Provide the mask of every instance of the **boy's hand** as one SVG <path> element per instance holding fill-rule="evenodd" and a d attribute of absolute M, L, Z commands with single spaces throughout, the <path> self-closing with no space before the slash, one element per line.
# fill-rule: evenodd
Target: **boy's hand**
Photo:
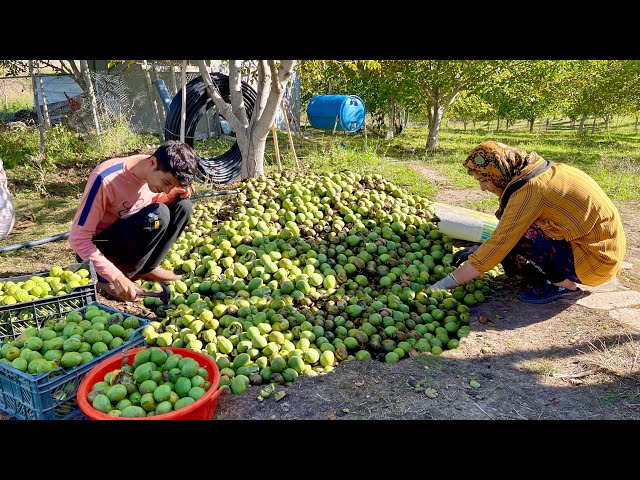
<path fill-rule="evenodd" d="M 128 301 L 134 301 L 138 293 L 141 289 L 133 282 L 123 274 L 122 274 L 112 282 L 111 282 L 117 295 L 122 298 Z"/>
<path fill-rule="evenodd" d="M 180 200 L 178 199 L 186 199 L 191 197 L 192 193 L 195 193 L 195 188 L 192 184 L 185 188 L 181 187 L 176 187 L 171 191 L 169 195 L 172 203 Z"/>

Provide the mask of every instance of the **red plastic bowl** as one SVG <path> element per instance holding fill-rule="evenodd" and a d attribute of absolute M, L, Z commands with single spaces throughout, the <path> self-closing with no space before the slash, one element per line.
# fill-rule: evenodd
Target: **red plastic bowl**
<path fill-rule="evenodd" d="M 87 373 L 80 384 L 77 395 L 78 404 L 82 412 L 90 418 L 96 420 L 210 420 L 213 416 L 217 402 L 217 398 L 221 392 L 217 387 L 220 381 L 220 374 L 216 363 L 208 356 L 189 349 L 172 347 L 159 347 L 163 349 L 178 353 L 185 357 L 192 357 L 207 370 L 212 387 L 198 400 L 176 411 L 149 417 L 123 418 L 105 414 L 93 408 L 87 397 L 96 383 L 103 380 L 107 373 L 116 369 L 122 365 L 122 355 L 116 355 L 100 363 Z M 147 347 L 140 347 L 129 350 L 126 354 L 130 365 L 133 361 L 136 353 Z"/>

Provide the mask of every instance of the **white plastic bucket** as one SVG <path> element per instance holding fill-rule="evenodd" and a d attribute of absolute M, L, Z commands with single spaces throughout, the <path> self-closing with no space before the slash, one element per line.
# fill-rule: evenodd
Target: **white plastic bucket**
<path fill-rule="evenodd" d="M 493 215 L 488 214 L 468 209 L 435 202 L 435 214 L 440 220 L 437 224 L 440 231 L 444 234 L 454 239 L 465 240 L 470 242 L 481 243 L 485 241 L 497 227 L 498 219 Z"/>

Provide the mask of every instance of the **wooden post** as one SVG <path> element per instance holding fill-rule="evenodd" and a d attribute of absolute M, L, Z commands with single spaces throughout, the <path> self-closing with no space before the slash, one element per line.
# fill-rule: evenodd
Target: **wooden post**
<path fill-rule="evenodd" d="M 144 71 L 144 76 L 146 81 L 151 102 L 157 124 L 158 132 L 160 138 L 163 138 L 163 130 L 158 109 L 157 103 L 155 98 L 151 80 L 149 70 L 149 66 L 146 60 L 142 60 L 142 68 Z"/>
<path fill-rule="evenodd" d="M 181 97 L 182 101 L 181 118 L 180 137 L 180 141 L 183 142 L 185 141 L 185 134 L 186 112 L 186 75 L 187 61 L 183 59 L 182 68 L 182 93 Z"/>
<path fill-rule="evenodd" d="M 300 166 L 296 154 L 294 145 L 287 116 L 285 107 L 284 100 L 281 100 L 281 106 L 285 123 L 286 128 L 288 136 L 290 147 L 291 148 L 294 162 L 294 164 L 298 169 Z"/>
<path fill-rule="evenodd" d="M 171 74 L 171 78 L 170 76 L 172 88 L 172 96 L 175 96 L 177 93 L 177 84 L 175 76 L 175 71 L 174 66 L 172 61 L 171 64 L 170 68 Z"/>
<path fill-rule="evenodd" d="M 334 135 L 336 131 L 338 120 L 339 122 L 339 115 L 337 115 L 336 118 L 333 129 L 332 135 Z"/>
<path fill-rule="evenodd" d="M 50 115 L 49 117 L 48 107 L 45 94 L 43 80 L 42 78 L 40 65 L 38 62 L 38 78 L 43 105 L 43 109 L 44 123 L 46 129 L 51 128 Z"/>
<path fill-rule="evenodd" d="M 81 70 L 83 74 L 84 80 L 87 90 L 89 96 L 92 115 L 96 132 L 100 136 L 101 132 L 98 116 L 97 102 L 89 70 L 88 63 L 86 60 L 81 60 Z"/>
<path fill-rule="evenodd" d="M 277 133 L 275 125 L 275 120 L 271 127 L 272 134 L 273 138 L 275 155 L 277 167 L 280 172 L 282 171 L 282 167 L 280 159 L 280 155 L 279 150 Z"/>
<path fill-rule="evenodd" d="M 33 61 L 29 59 L 29 69 L 32 82 L 33 91 L 34 99 L 34 107 L 36 111 L 38 119 L 39 130 L 40 134 L 40 154 L 45 155 L 45 144 L 44 123 L 43 116 L 38 104 L 37 89 L 36 82 L 33 69 Z"/>
<path fill-rule="evenodd" d="M 365 145 L 365 150 L 367 147 L 367 135 L 366 124 L 366 120 L 363 124 L 364 133 Z"/>

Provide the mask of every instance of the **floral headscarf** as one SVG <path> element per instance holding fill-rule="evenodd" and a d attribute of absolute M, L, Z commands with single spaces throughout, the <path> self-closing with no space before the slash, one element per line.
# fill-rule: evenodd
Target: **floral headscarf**
<path fill-rule="evenodd" d="M 520 175 L 524 168 L 542 159 L 536 152 L 528 153 L 498 142 L 492 141 L 486 141 L 476 146 L 464 161 L 463 165 L 471 176 L 475 172 L 483 177 L 483 179 L 490 181 L 498 188 L 503 189 L 515 178 Z"/>

